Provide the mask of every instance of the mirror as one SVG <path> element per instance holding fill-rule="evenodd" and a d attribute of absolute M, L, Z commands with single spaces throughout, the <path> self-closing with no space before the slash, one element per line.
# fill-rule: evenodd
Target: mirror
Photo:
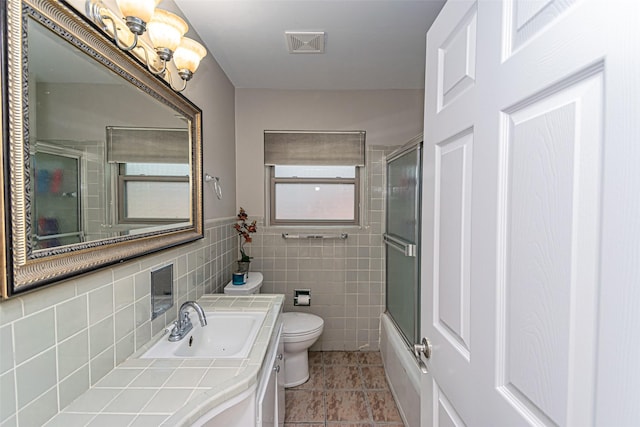
<path fill-rule="evenodd" d="M 4 193 L 5 225 L 6 282 L 1 295 L 6 298 L 94 269 L 191 241 L 203 237 L 201 190 L 201 112 L 196 106 L 174 91 L 162 80 L 152 75 L 131 55 L 120 50 L 82 17 L 64 3 L 44 0 L 9 0 L 4 7 L 7 54 L 3 59 L 3 81 L 10 82 L 3 91 L 3 119 Z"/>

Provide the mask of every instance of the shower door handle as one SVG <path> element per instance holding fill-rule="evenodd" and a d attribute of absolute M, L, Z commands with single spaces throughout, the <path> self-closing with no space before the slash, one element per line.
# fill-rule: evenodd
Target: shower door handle
<path fill-rule="evenodd" d="M 427 338 L 423 336 L 421 343 L 413 345 L 414 353 L 416 357 L 416 358 L 420 359 L 420 353 L 424 354 L 424 355 L 427 360 L 430 359 L 432 352 L 432 348 L 431 344 Z"/>
<path fill-rule="evenodd" d="M 391 247 L 404 253 L 405 256 L 412 257 L 416 257 L 416 245 L 391 236 L 385 233 L 383 236 L 384 242 Z"/>

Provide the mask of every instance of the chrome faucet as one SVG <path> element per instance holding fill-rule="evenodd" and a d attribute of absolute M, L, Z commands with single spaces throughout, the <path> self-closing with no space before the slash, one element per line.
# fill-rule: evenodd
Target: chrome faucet
<path fill-rule="evenodd" d="M 178 314 L 178 318 L 174 323 L 174 327 L 168 339 L 169 341 L 174 342 L 183 339 L 193 327 L 187 309 L 191 306 L 198 315 L 201 326 L 206 326 L 207 324 L 206 316 L 201 306 L 196 301 L 187 301 L 181 305 Z"/>

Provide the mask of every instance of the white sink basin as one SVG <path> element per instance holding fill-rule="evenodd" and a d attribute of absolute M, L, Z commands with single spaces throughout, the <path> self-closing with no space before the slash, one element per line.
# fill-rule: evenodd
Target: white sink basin
<path fill-rule="evenodd" d="M 195 312 L 190 314 L 193 325 L 193 329 L 181 340 L 177 342 L 169 342 L 166 335 L 141 356 L 141 358 L 246 358 L 252 348 L 258 333 L 266 316 L 266 312 L 205 312 L 208 325 L 202 328 Z"/>

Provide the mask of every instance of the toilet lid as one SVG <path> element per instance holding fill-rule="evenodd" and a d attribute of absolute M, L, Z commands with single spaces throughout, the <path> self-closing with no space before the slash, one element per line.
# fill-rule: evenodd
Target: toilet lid
<path fill-rule="evenodd" d="M 282 313 L 283 327 L 283 333 L 289 335 L 303 334 L 315 331 L 323 327 L 324 323 L 322 317 L 307 313 L 292 312 Z"/>
<path fill-rule="evenodd" d="M 225 294 L 234 295 L 245 295 L 258 294 L 260 289 L 263 283 L 263 277 L 262 273 L 258 272 L 249 272 L 248 275 L 247 282 L 242 285 L 234 285 L 232 280 L 225 286 L 224 291 Z"/>

